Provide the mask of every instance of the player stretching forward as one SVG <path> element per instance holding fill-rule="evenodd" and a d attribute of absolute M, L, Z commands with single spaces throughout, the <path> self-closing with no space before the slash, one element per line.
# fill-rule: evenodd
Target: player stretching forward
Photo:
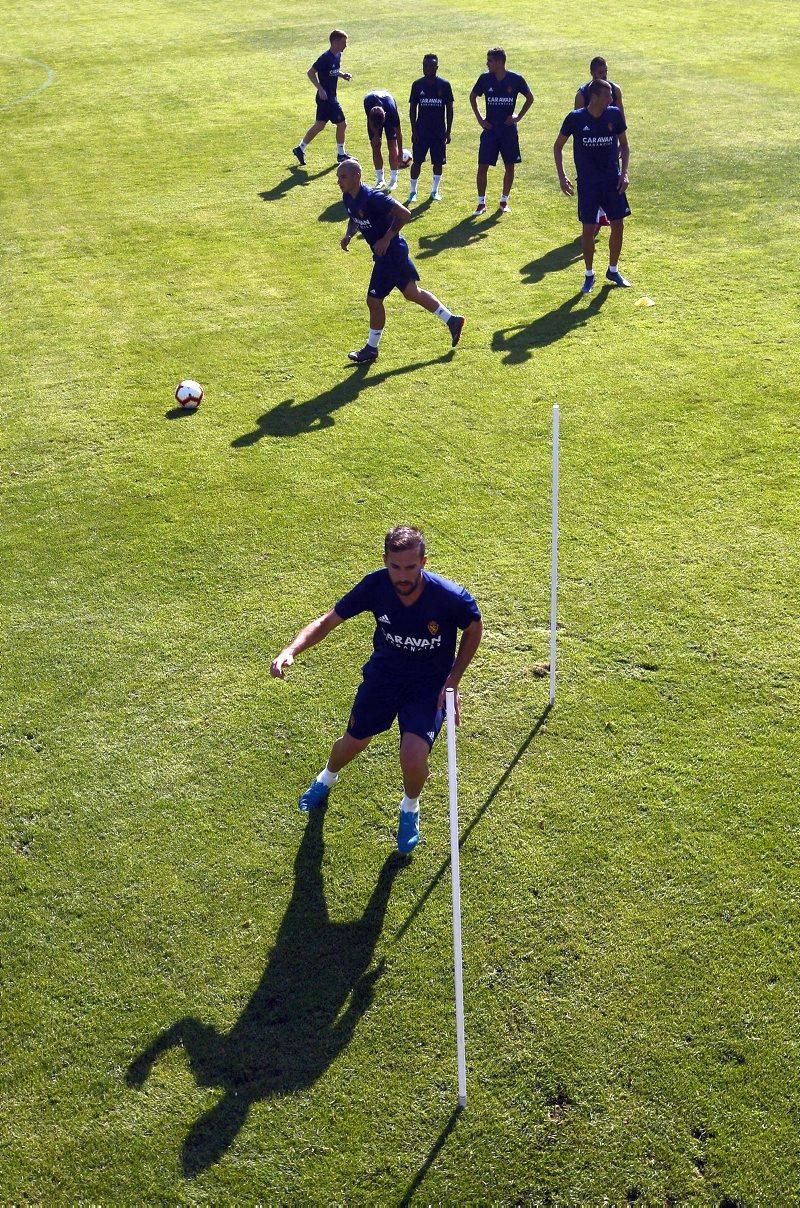
<path fill-rule="evenodd" d="M 618 272 L 618 261 L 622 246 L 624 218 L 632 214 L 627 200 L 629 149 L 625 122 L 619 109 L 611 105 L 612 87 L 607 80 L 595 80 L 589 87 L 589 105 L 567 114 L 553 148 L 556 167 L 562 192 L 571 197 L 574 193 L 573 185 L 564 173 L 562 152 L 568 137 L 573 136 L 573 151 L 577 177 L 579 219 L 582 224 L 582 249 L 586 267 L 585 278 L 580 292 L 588 295 L 596 281 L 593 266 L 594 240 L 598 227 L 600 213 L 605 212 L 610 220 L 609 261 L 606 279 L 619 287 L 629 287 L 631 283 Z"/>
<path fill-rule="evenodd" d="M 351 75 L 340 70 L 341 56 L 347 45 L 348 37 L 344 31 L 335 30 L 330 33 L 330 48 L 319 57 L 307 72 L 308 77 L 316 89 L 317 98 L 316 121 L 309 129 L 297 147 L 293 148 L 293 153 L 303 167 L 306 163 L 305 152 L 308 145 L 324 128 L 329 121 L 336 125 L 337 161 L 341 162 L 346 159 L 345 142 L 346 120 L 336 95 L 338 79 L 351 80 Z"/>
<path fill-rule="evenodd" d="M 438 57 L 434 54 L 426 54 L 423 59 L 423 76 L 412 84 L 409 102 L 413 160 L 410 170 L 411 181 L 408 202 L 416 201 L 418 183 L 422 164 L 430 151 L 433 174 L 431 200 L 437 201 L 441 200 L 439 188 L 446 156 L 445 146 L 450 143 L 453 118 L 453 95 L 450 83 L 437 75 L 438 69 Z"/>
<path fill-rule="evenodd" d="M 337 175 L 349 221 L 340 245 L 345 253 L 354 235 L 359 231 L 373 250 L 374 264 L 367 295 L 370 324 L 367 344 L 357 351 L 349 352 L 349 358 L 358 364 L 377 360 L 379 344 L 386 321 L 384 300 L 394 288 L 398 288 L 405 298 L 433 313 L 445 323 L 450 333 L 454 347 L 459 341 L 466 318 L 451 313 L 429 292 L 418 287 L 419 273 L 410 257 L 408 244 L 398 232 L 411 216 L 410 211 L 384 192 L 362 184 L 360 163 L 350 158 L 338 166 Z"/>
<path fill-rule="evenodd" d="M 297 654 L 322 641 L 337 625 L 365 611 L 373 612 L 376 622 L 372 655 L 366 663 L 345 732 L 333 745 L 326 765 L 298 801 L 302 812 L 324 806 L 341 770 L 363 750 L 375 735 L 389 729 L 397 717 L 401 735 L 400 755 L 404 792 L 400 807 L 397 841 L 400 853 L 409 854 L 419 842 L 419 797 L 429 774 L 429 754 L 443 722 L 446 688 L 456 689 L 456 720 L 460 710 L 458 686 L 479 645 L 483 629 L 480 610 L 467 589 L 424 569 L 426 564 L 425 539 L 420 529 L 400 525 L 385 535 L 383 569 L 369 574 L 324 614 L 306 626 L 272 662 L 270 674 L 281 679 Z M 457 630 L 463 631 L 456 656 Z"/>
<path fill-rule="evenodd" d="M 364 107 L 367 117 L 367 131 L 372 150 L 373 162 L 376 172 L 376 188 L 386 188 L 384 176 L 384 164 L 381 147 L 383 134 L 385 136 L 389 155 L 390 173 L 389 191 L 393 191 L 397 186 L 398 169 L 401 165 L 402 138 L 399 113 L 396 101 L 390 92 L 383 90 L 376 90 L 366 94 L 364 98 Z"/>
<path fill-rule="evenodd" d="M 517 126 L 533 103 L 534 96 L 523 77 L 517 73 L 505 71 L 506 55 L 502 48 L 496 47 L 487 52 L 487 72 L 480 76 L 470 95 L 471 106 L 482 131 L 479 144 L 477 182 L 478 201 L 474 213 L 478 215 L 486 213 L 486 191 L 489 166 L 496 166 L 498 154 L 502 156 L 505 169 L 499 207 L 502 212 L 510 212 L 509 197 L 515 175 L 515 166 L 521 159 Z M 482 117 L 477 106 L 477 96 L 485 96 L 486 117 Z M 519 113 L 515 114 L 516 98 L 520 93 L 525 97 L 525 102 Z"/>

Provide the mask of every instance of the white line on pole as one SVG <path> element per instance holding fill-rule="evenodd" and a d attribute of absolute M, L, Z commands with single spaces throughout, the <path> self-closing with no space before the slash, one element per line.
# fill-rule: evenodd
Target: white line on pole
<path fill-rule="evenodd" d="M 466 1104 L 466 1069 L 463 989 L 460 886 L 459 841 L 457 786 L 455 704 L 455 694 L 453 688 L 447 688 L 446 697 L 450 838 L 452 886 L 454 959 L 458 1080 L 458 1104 L 463 1108 Z"/>
<path fill-rule="evenodd" d="M 550 680 L 549 703 L 554 704 L 556 691 L 556 652 L 557 606 L 558 556 L 558 490 L 559 468 L 559 405 L 554 405 L 552 411 L 552 493 L 551 497 L 552 515 L 551 559 L 550 639 Z"/>

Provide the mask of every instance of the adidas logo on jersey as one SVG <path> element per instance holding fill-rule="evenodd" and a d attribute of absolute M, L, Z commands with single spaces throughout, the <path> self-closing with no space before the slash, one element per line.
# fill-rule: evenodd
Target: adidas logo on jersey
<path fill-rule="evenodd" d="M 590 129 L 591 128 L 587 125 L 583 127 L 583 131 L 589 131 Z"/>
<path fill-rule="evenodd" d="M 383 623 L 388 624 L 390 623 L 390 619 L 387 615 L 383 615 L 378 618 L 379 623 Z"/>
<path fill-rule="evenodd" d="M 428 739 L 432 742 L 435 740 L 435 732 L 433 731 L 428 731 L 427 734 Z"/>

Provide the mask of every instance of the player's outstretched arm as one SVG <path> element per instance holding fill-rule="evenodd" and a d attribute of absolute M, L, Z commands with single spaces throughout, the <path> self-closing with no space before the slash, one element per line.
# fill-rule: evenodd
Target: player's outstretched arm
<path fill-rule="evenodd" d="M 560 133 L 554 144 L 553 151 L 556 168 L 561 189 L 568 196 L 574 195 L 574 189 L 571 182 L 564 172 L 563 163 L 563 148 L 567 140 L 567 136 Z"/>
<path fill-rule="evenodd" d="M 479 647 L 483 633 L 483 624 L 481 620 L 474 620 L 464 630 L 460 640 L 458 652 L 452 668 L 441 691 L 438 704 L 440 708 L 444 707 L 447 688 L 455 688 L 455 702 L 456 724 L 460 724 L 460 695 L 458 691 L 458 686 L 462 677 Z"/>
<path fill-rule="evenodd" d="M 284 679 L 286 668 L 292 665 L 295 656 L 305 650 L 319 643 L 336 627 L 343 622 L 343 618 L 338 615 L 334 609 L 330 609 L 327 613 L 317 618 L 304 627 L 296 636 L 290 644 L 273 659 L 270 670 L 273 677 Z"/>

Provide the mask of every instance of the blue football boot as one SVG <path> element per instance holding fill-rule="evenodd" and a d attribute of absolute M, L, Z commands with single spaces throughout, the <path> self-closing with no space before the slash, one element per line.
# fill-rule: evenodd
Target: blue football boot
<path fill-rule="evenodd" d="M 303 812 L 308 812 L 326 805 L 330 791 L 329 787 L 325 786 L 322 782 L 315 779 L 309 787 L 299 799 L 299 809 Z"/>
<path fill-rule="evenodd" d="M 631 287 L 632 283 L 625 278 L 622 274 L 617 271 L 608 270 L 605 275 L 607 280 L 617 286 L 625 288 Z"/>
<path fill-rule="evenodd" d="M 420 841 L 419 818 L 419 811 L 412 812 L 401 810 L 399 814 L 399 822 L 397 839 L 398 851 L 402 854 L 410 854 Z"/>
<path fill-rule="evenodd" d="M 594 272 L 590 274 L 586 274 L 580 292 L 583 294 L 589 294 L 595 286 L 595 277 Z"/>

